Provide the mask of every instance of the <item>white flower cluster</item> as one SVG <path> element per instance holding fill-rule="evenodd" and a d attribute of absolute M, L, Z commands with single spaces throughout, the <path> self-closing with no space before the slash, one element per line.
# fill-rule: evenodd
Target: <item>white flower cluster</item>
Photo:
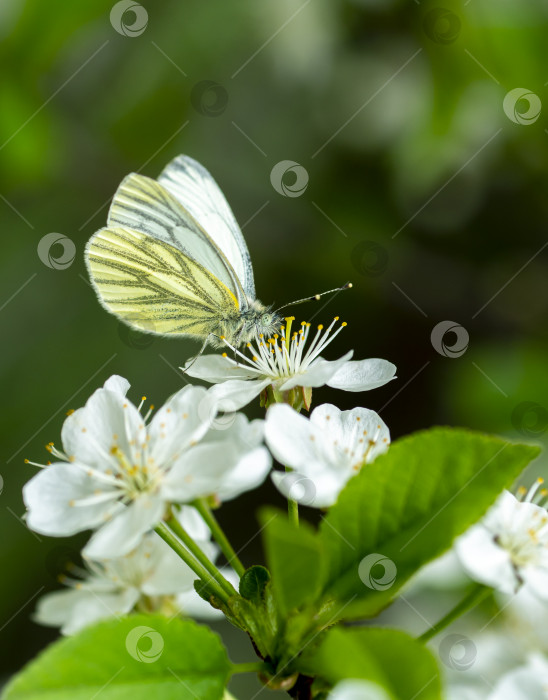
<path fill-rule="evenodd" d="M 228 554 L 205 511 L 262 484 L 272 468 L 272 454 L 287 471 L 272 471 L 272 482 L 289 499 L 313 507 L 331 507 L 348 480 L 390 446 L 389 430 L 377 414 L 363 407 L 344 412 L 327 403 L 316 408 L 308 420 L 285 402 L 299 394 L 307 399 L 296 408 L 309 407 L 312 388 L 324 385 L 356 392 L 381 386 L 395 377 L 395 365 L 380 359 L 351 362 L 352 351 L 332 363 L 319 355 L 344 326 L 330 334 L 338 318 L 324 331 L 321 325 L 309 344 L 310 324 L 306 323 L 290 339 L 291 317 L 278 335 L 268 341 L 258 337 L 248 356 L 233 348 L 237 360 L 217 355 L 199 357 L 187 372 L 213 384 L 209 389 L 188 385 L 171 397 L 160 409 L 144 411 L 145 396 L 138 407 L 127 398 L 129 382 L 114 375 L 90 397 L 85 406 L 69 414 L 62 427 L 61 449 L 50 443 L 47 447 L 54 460 L 45 465 L 29 462 L 42 469 L 23 487 L 28 527 L 40 534 L 63 537 L 86 531 L 93 533 L 81 552 L 86 566 L 65 582 L 69 588 L 48 595 L 39 603 L 36 620 L 60 627 L 67 635 L 99 618 L 137 610 L 181 610 L 189 614 L 202 614 L 209 608 L 193 589 L 198 563 L 229 596 L 235 574 L 231 569 L 217 575 L 214 560 L 218 550 L 211 540 L 212 533 L 240 575 L 244 568 L 229 549 Z M 272 394 L 265 420 L 250 421 L 237 411 L 268 388 Z"/>
<path fill-rule="evenodd" d="M 519 489 L 517 497 L 507 491 L 503 493 L 481 521 L 455 541 L 456 552 L 463 566 L 472 579 L 505 593 L 515 593 L 523 586 L 529 589 L 542 600 L 548 601 L 548 512 L 541 504 L 548 494 L 541 486 L 544 480 L 538 479 L 529 490 Z"/>

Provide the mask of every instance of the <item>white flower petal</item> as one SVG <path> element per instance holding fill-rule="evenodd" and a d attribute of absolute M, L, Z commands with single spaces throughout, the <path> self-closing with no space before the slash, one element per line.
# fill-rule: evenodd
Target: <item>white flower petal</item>
<path fill-rule="evenodd" d="M 171 397 L 158 411 L 151 421 L 148 430 L 150 441 L 149 449 L 150 455 L 159 466 L 174 459 L 174 455 L 183 453 L 191 443 L 199 441 L 207 432 L 217 413 L 218 404 L 214 396 L 203 387 L 188 385 Z"/>
<path fill-rule="evenodd" d="M 523 666 L 511 671 L 502 677 L 495 687 L 492 693 L 488 696 L 488 700 L 546 700 L 547 696 L 546 691 L 546 679 L 534 674 L 529 666 Z"/>
<path fill-rule="evenodd" d="M 156 495 L 152 496 L 144 493 L 128 506 L 118 513 L 107 523 L 97 530 L 83 550 L 85 556 L 96 560 L 113 558 L 127 554 L 139 544 L 144 534 L 149 531 L 161 521 L 165 507 L 165 501 Z"/>
<path fill-rule="evenodd" d="M 104 383 L 103 388 L 111 391 L 119 393 L 125 397 L 130 387 L 130 384 L 128 380 L 118 375 L 113 375 Z"/>
<path fill-rule="evenodd" d="M 313 361 L 307 369 L 294 375 L 282 383 L 279 388 L 282 392 L 298 386 L 309 387 L 313 388 L 322 386 L 328 383 L 344 365 L 348 363 L 353 354 L 352 350 L 336 361 L 329 361 L 319 357 Z"/>
<path fill-rule="evenodd" d="M 265 447 L 259 447 L 249 452 L 245 453 L 234 465 L 230 465 L 225 477 L 221 482 L 216 492 L 216 494 L 222 502 L 235 498 L 241 494 L 258 487 L 263 483 L 271 468 L 272 462 L 269 452 Z"/>
<path fill-rule="evenodd" d="M 77 501 L 89 499 L 95 491 L 105 489 L 105 484 L 74 464 L 56 463 L 43 469 L 23 487 L 23 500 L 28 510 L 27 523 L 29 528 L 40 533 L 53 536 L 68 536 L 96 526 L 103 522 L 105 514 L 114 513 L 119 506 L 115 502 L 118 493 L 112 489 L 112 501 L 100 501 L 86 505 L 79 505 Z"/>
<path fill-rule="evenodd" d="M 455 541 L 455 548 L 461 562 L 472 579 L 508 593 L 516 591 L 517 582 L 508 552 L 496 544 L 491 533 L 481 524 L 472 527 Z"/>
<path fill-rule="evenodd" d="M 256 373 L 245 368 L 237 366 L 229 359 L 217 354 L 211 354 L 207 355 L 202 355 L 193 361 L 191 359 L 187 364 L 192 363 L 190 368 L 185 372 L 190 376 L 204 380 L 213 383 L 218 383 L 233 379 L 239 379 L 256 378 Z"/>
<path fill-rule="evenodd" d="M 325 448 L 324 436 L 319 428 L 286 404 L 275 404 L 269 408 L 266 419 L 265 430 L 265 439 L 270 450 L 279 463 L 307 474 L 312 470 L 311 465 L 323 462 L 328 452 Z"/>
<path fill-rule="evenodd" d="M 544 602 L 548 602 L 548 569 L 543 567 L 535 566 L 532 565 L 523 567 L 520 571 L 520 574 L 524 581 L 531 589 L 538 598 Z"/>
<path fill-rule="evenodd" d="M 113 587 L 111 592 L 99 593 L 93 593 L 85 589 L 60 591 L 48 595 L 39 601 L 38 607 L 35 617 L 35 621 L 48 626 L 61 626 L 61 632 L 65 635 L 73 635 L 85 627 L 100 620 L 131 612 L 139 597 L 139 593 L 134 589 L 116 591 Z"/>
<path fill-rule="evenodd" d="M 224 618 L 224 614 L 219 610 L 213 607 L 206 601 L 194 590 L 177 595 L 177 606 L 180 610 L 181 614 L 188 617 L 205 620 L 212 620 Z"/>
<path fill-rule="evenodd" d="M 193 588 L 193 583 L 197 576 L 181 559 L 155 532 L 154 534 L 160 540 L 154 545 L 158 550 L 159 556 L 155 557 L 153 564 L 149 573 L 141 587 L 142 594 L 152 596 L 176 594 L 194 589 Z"/>
<path fill-rule="evenodd" d="M 210 389 L 213 396 L 219 403 L 219 410 L 227 412 L 233 412 L 238 410 L 245 406 L 255 398 L 271 383 L 271 379 L 268 378 L 264 379 L 252 379 L 246 380 L 232 379 L 216 385 Z"/>
<path fill-rule="evenodd" d="M 323 404 L 314 409 L 310 417 L 311 423 L 319 427 L 327 441 L 337 444 L 340 450 L 347 454 L 352 464 L 371 463 L 378 455 L 387 451 L 390 443 L 390 436 L 389 429 L 377 413 L 371 410 L 359 407 L 346 411 L 341 411 L 332 404 Z"/>
<path fill-rule="evenodd" d="M 293 471 L 289 472 L 273 471 L 271 477 L 274 484 L 285 497 L 296 501 L 302 505 L 318 508 L 329 507 L 335 503 L 341 490 L 352 475 L 350 469 L 345 472 L 326 468 L 320 463 L 312 463 L 307 470 L 308 475 Z"/>
<path fill-rule="evenodd" d="M 231 498 L 254 487 L 263 481 L 269 468 L 269 457 L 254 449 L 253 437 L 248 445 L 242 438 L 240 443 L 230 439 L 204 442 L 188 451 L 173 467 L 164 480 L 162 492 L 165 498 L 174 502 L 188 503 L 198 498 L 221 494 L 225 498 Z M 250 472 L 246 475 L 242 474 L 246 470 Z"/>
<path fill-rule="evenodd" d="M 183 506 L 180 511 L 176 516 L 183 527 L 194 540 L 198 541 L 210 539 L 211 535 L 209 528 L 199 513 L 194 507 L 187 506 Z"/>
<path fill-rule="evenodd" d="M 382 386 L 395 378 L 396 367 L 394 364 L 382 359 L 372 358 L 358 361 L 346 362 L 327 383 L 330 387 L 347 391 L 358 392 L 370 390 Z"/>
<path fill-rule="evenodd" d="M 62 430 L 62 442 L 67 455 L 84 464 L 103 470 L 117 466 L 115 458 L 111 452 L 112 446 L 117 446 L 125 454 L 131 454 L 130 442 L 134 441 L 141 442 L 146 433 L 143 419 L 135 406 L 118 391 L 99 389 L 92 395 L 83 408 L 76 411 L 65 420 Z"/>

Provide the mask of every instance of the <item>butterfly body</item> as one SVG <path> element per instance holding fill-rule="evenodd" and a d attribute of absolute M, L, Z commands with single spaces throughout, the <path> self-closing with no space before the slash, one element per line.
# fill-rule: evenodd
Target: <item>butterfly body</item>
<path fill-rule="evenodd" d="M 93 235 L 86 248 L 86 261 L 92 283 L 101 304 L 125 323 L 144 332 L 168 336 L 185 336 L 197 338 L 218 347 L 224 345 L 223 337 L 235 347 L 248 342 L 258 333 L 268 337 L 280 329 L 281 318 L 256 299 L 251 261 L 244 239 L 224 196 L 207 170 L 188 156 L 179 156 L 168 165 L 156 181 L 134 173 L 127 176 L 118 188 L 109 211 L 107 226 Z"/>

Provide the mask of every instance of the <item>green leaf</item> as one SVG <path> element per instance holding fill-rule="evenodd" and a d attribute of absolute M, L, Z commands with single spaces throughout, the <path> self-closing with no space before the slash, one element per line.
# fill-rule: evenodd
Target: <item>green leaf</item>
<path fill-rule="evenodd" d="M 382 686 L 393 700 L 441 700 L 441 691 L 439 673 L 436 662 L 426 647 L 402 631 L 390 629 L 364 628 L 343 628 L 337 627 L 328 631 L 317 648 L 306 652 L 299 661 L 299 670 L 308 675 L 317 675 L 332 685 L 347 678 L 356 678 L 370 680 Z"/>
<path fill-rule="evenodd" d="M 240 580 L 239 585 L 239 591 L 242 596 L 253 603 L 258 604 L 262 603 L 265 588 L 271 578 L 268 569 L 260 565 L 254 565 L 246 570 Z"/>
<path fill-rule="evenodd" d="M 221 700 L 230 670 L 226 652 L 218 636 L 208 629 L 188 620 L 168 619 L 154 615 L 133 615 L 119 621 L 111 620 L 86 629 L 74 637 L 65 638 L 51 645 L 10 683 L 2 696 L 2 700 L 88 700 L 96 696 L 103 700 Z"/>
<path fill-rule="evenodd" d="M 265 507 L 260 513 L 260 518 L 264 528 L 264 538 L 267 560 L 272 576 L 273 592 L 283 612 L 287 612 L 307 602 L 315 600 L 321 592 L 326 575 L 325 562 L 319 540 L 313 529 L 304 522 L 297 528 L 282 512 Z"/>
<path fill-rule="evenodd" d="M 400 587 L 422 566 L 448 549 L 455 538 L 480 518 L 504 488 L 510 486 L 527 464 L 540 453 L 537 447 L 506 442 L 500 439 L 460 429 L 436 428 L 414 434 L 395 442 L 387 453 L 379 457 L 350 481 L 340 495 L 338 502 L 329 512 L 320 528 L 321 543 L 324 548 L 329 573 L 324 592 L 345 606 L 339 612 L 339 616 L 349 618 L 376 614 L 386 605 Z"/>

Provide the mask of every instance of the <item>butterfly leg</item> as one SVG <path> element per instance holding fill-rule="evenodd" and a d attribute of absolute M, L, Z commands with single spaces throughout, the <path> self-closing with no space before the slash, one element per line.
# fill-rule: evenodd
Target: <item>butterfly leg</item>
<path fill-rule="evenodd" d="M 216 333 L 209 333 L 206 337 L 202 346 L 198 353 L 194 357 L 187 361 L 187 363 L 182 371 L 186 373 L 194 363 L 203 353 L 206 347 L 209 340 L 211 336 L 219 338 Z"/>

